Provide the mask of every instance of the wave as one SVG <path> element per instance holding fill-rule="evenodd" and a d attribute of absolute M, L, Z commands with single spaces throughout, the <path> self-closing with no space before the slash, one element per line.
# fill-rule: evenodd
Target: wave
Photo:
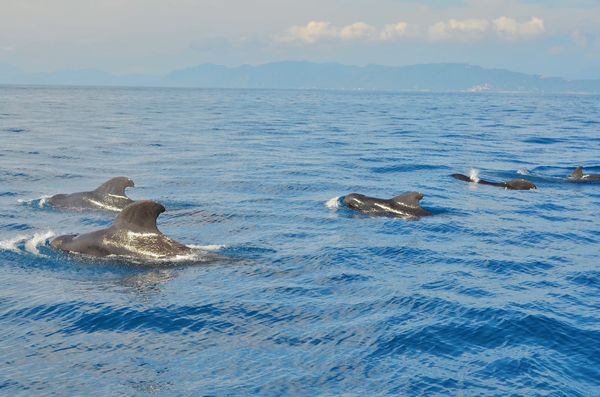
<path fill-rule="evenodd" d="M 43 256 L 38 249 L 39 247 L 47 244 L 48 240 L 57 235 L 53 230 L 41 233 L 36 233 L 32 235 L 20 235 L 4 240 L 0 241 L 0 250 L 27 253 L 37 256 Z"/>
<path fill-rule="evenodd" d="M 26 200 L 27 199 L 17 199 L 17 202 L 22 205 L 30 206 L 34 207 L 43 208 L 48 206 L 47 200 L 51 197 L 53 196 L 50 195 L 44 195 L 40 197 L 39 198 Z"/>
<path fill-rule="evenodd" d="M 189 248 L 206 251 L 216 251 L 221 250 L 228 247 L 226 245 L 222 245 L 214 244 L 212 245 L 187 245 Z"/>
<path fill-rule="evenodd" d="M 326 207 L 332 209 L 339 209 L 341 205 L 341 200 L 343 197 L 344 196 L 339 196 L 329 199 L 325 204 Z"/>

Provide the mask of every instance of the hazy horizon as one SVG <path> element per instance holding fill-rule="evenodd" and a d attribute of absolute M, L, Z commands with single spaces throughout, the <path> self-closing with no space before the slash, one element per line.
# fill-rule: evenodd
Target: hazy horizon
<path fill-rule="evenodd" d="M 200 64 L 210 63 L 228 66 L 253 65 L 284 61 L 329 62 L 360 66 L 371 64 L 398 66 L 428 63 L 465 63 L 526 73 L 577 79 L 600 78 L 600 3 L 589 0 L 508 0 L 455 0 L 444 2 L 404 0 L 385 0 L 374 3 L 359 0 L 294 1 L 261 0 L 250 3 L 241 0 L 203 1 L 175 0 L 167 3 L 155 0 L 121 2 L 116 0 L 85 2 L 73 0 L 58 0 L 51 3 L 26 0 L 3 4 L 0 16 L 0 64 L 11 65 L 30 73 L 69 70 L 94 69 L 116 74 L 160 74 Z"/>
<path fill-rule="evenodd" d="M 92 69 L 58 71 L 51 73 L 22 73 L 17 69 L 0 65 L 0 84 L 18 85 L 90 86 L 169 87 L 273 89 L 321 89 L 450 92 L 482 92 L 581 93 L 600 94 L 600 79 L 575 80 L 531 74 L 525 74 L 503 69 L 493 69 L 462 63 L 422 64 L 398 67 L 389 67 L 378 65 L 352 66 L 335 63 L 297 62 L 289 61 L 268 63 L 255 66 L 247 65 L 232 67 L 214 64 L 202 64 L 160 75 L 116 75 Z"/>

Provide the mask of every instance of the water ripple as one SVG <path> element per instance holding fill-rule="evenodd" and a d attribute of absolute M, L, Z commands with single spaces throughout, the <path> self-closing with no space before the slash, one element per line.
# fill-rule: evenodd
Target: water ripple
<path fill-rule="evenodd" d="M 2 286 L 0 290 L 0 393 L 8 395 L 234 395 L 295 396 L 466 395 L 470 396 L 529 395 L 597 396 L 600 389 L 600 273 L 598 269 L 600 184 L 573 184 L 566 179 L 578 164 L 591 173 L 600 173 L 596 147 L 600 106 L 596 97 L 500 94 L 489 95 L 298 90 L 217 90 L 156 88 L 0 87 L 1 130 L 0 161 L 0 263 Z M 85 190 L 114 175 L 126 175 L 137 182 L 127 193 L 136 200 L 157 199 L 167 207 L 157 224 L 167 235 L 230 259 L 198 263 L 157 263 L 143 267 L 110 259 L 99 261 L 56 253 L 47 243 L 55 233 L 86 232 L 111 225 L 114 215 L 59 211 L 43 205 L 50 194 Z M 352 191 L 389 198 L 411 190 L 422 191 L 433 216 L 412 222 L 359 215 L 344 206 L 341 197 Z M 538 186 L 537 192 L 520 192 L 459 182 L 448 175 L 473 168 L 488 180 L 529 179 Z"/>

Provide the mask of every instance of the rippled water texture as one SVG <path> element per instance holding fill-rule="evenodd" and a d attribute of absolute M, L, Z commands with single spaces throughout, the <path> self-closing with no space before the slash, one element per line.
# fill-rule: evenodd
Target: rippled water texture
<path fill-rule="evenodd" d="M 305 91 L 0 87 L 0 394 L 13 395 L 318 395 L 515 395 L 600 396 L 600 225 L 600 185 L 567 183 L 564 178 L 578 165 L 600 174 L 600 97 L 467 94 L 424 94 Z M 169 209 L 159 219 L 160 230 L 184 243 L 208 247 L 231 260 L 193 266 L 174 265 L 149 268 L 109 261 L 96 262 L 57 254 L 46 243 L 52 235 L 95 230 L 111 224 L 112 214 L 59 212 L 40 205 L 40 198 L 56 193 L 89 190 L 117 174 L 133 178 L 137 187 L 127 190 L 133 199 L 157 199 Z M 339 206 L 338 197 L 353 191 L 388 198 L 412 189 L 426 194 L 421 204 L 435 215 L 416 221 L 366 217 Z M 449 174 L 470 172 L 475 167 L 482 179 L 503 180 L 526 177 L 538 185 L 538 191 L 510 191 L 456 181 Z"/>

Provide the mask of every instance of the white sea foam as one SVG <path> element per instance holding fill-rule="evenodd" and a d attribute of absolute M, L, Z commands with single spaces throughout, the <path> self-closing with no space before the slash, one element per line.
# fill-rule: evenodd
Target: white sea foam
<path fill-rule="evenodd" d="M 523 175 L 529 175 L 529 171 L 526 169 L 519 169 L 517 172 L 518 174 Z"/>
<path fill-rule="evenodd" d="M 40 255 L 38 248 L 40 245 L 44 245 L 48 240 L 56 235 L 53 231 L 49 231 L 45 233 L 36 233 L 29 239 L 25 243 L 25 248 L 28 252 L 38 256 Z"/>
<path fill-rule="evenodd" d="M 325 204 L 326 207 L 332 209 L 338 209 L 340 206 L 340 200 L 341 196 L 337 196 L 339 197 L 335 197 L 327 201 Z"/>
<path fill-rule="evenodd" d="M 215 251 L 220 250 L 227 247 L 224 245 L 187 245 L 189 248 L 207 251 Z"/>
<path fill-rule="evenodd" d="M 29 200 L 23 199 L 16 199 L 19 204 L 31 205 L 35 204 L 41 208 L 45 207 L 47 203 L 47 200 L 53 196 L 47 195 L 45 195 L 35 199 L 27 199 Z"/>
<path fill-rule="evenodd" d="M 472 168 L 469 173 L 469 176 L 472 182 L 477 183 L 479 182 L 479 170 Z"/>
<path fill-rule="evenodd" d="M 41 256 L 38 247 L 45 244 L 48 240 L 56 235 L 52 230 L 44 233 L 35 233 L 33 236 L 29 235 L 18 235 L 9 239 L 0 241 L 0 250 L 19 252 L 24 250 L 31 254 L 38 256 Z"/>
<path fill-rule="evenodd" d="M 44 196 L 40 197 L 38 204 L 39 207 L 41 208 L 45 207 L 48 200 L 48 199 L 53 196 L 46 195 L 48 196 Z"/>
<path fill-rule="evenodd" d="M 23 242 L 29 237 L 25 235 L 18 235 L 16 236 L 6 240 L 1 240 L 0 243 L 0 250 L 9 251 L 19 251 L 18 245 Z"/>

